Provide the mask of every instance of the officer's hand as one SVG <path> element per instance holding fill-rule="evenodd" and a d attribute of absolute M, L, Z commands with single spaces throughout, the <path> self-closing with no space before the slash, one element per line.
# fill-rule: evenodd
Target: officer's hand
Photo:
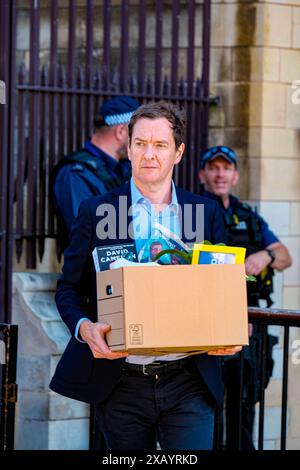
<path fill-rule="evenodd" d="M 110 350 L 107 344 L 105 339 L 105 335 L 111 328 L 111 326 L 107 324 L 99 322 L 94 323 L 88 320 L 86 320 L 81 323 L 79 330 L 80 335 L 83 341 L 87 342 L 91 350 L 94 357 L 95 358 L 112 359 L 110 360 L 123 358 L 128 356 L 128 353 L 120 352 L 114 352 Z"/>
<path fill-rule="evenodd" d="M 242 347 L 240 346 L 236 346 L 237 347 L 218 348 L 220 349 L 213 350 L 208 352 L 209 355 L 233 355 L 241 351 L 242 349 Z"/>
<path fill-rule="evenodd" d="M 264 250 L 257 252 L 247 257 L 245 262 L 246 274 L 248 275 L 252 275 L 256 276 L 260 274 L 263 270 L 265 268 L 269 265 L 271 260 L 269 254 Z"/>

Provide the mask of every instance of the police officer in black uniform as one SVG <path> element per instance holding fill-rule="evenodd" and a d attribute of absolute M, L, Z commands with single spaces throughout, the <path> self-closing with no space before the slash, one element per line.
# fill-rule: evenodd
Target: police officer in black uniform
<path fill-rule="evenodd" d="M 227 228 L 230 246 L 241 246 L 247 248 L 245 265 L 247 274 L 256 276 L 257 282 L 247 282 L 248 306 L 259 306 L 259 299 L 265 299 L 269 308 L 273 304 L 270 295 L 273 291 L 272 281 L 274 269 L 281 271 L 291 265 L 291 259 L 287 249 L 279 240 L 269 228 L 265 220 L 247 204 L 242 202 L 230 193 L 232 189 L 237 183 L 239 178 L 236 153 L 230 148 L 225 146 L 216 146 L 208 149 L 202 154 L 199 174 L 202 184 L 202 195 L 217 200 L 222 209 L 226 228 Z M 241 447 L 245 450 L 251 450 L 255 449 L 252 438 L 255 409 L 255 404 L 259 399 L 259 382 L 260 378 L 259 349 L 260 336 L 255 326 L 249 324 L 250 342 L 244 353 L 245 363 L 244 383 L 242 409 L 242 434 Z M 226 389 L 226 448 L 235 449 L 238 445 L 238 419 L 237 406 L 239 399 L 239 386 L 240 364 L 238 356 L 224 361 L 223 372 Z M 272 355 L 272 349 L 278 338 L 267 334 L 268 355 L 267 360 L 267 375 L 264 386 L 266 386 L 271 376 L 273 364 Z"/>
<path fill-rule="evenodd" d="M 55 207 L 58 218 L 60 240 L 64 249 L 68 243 L 69 235 L 72 224 L 77 215 L 79 206 L 82 201 L 90 197 L 100 195 L 119 186 L 129 179 L 131 175 L 130 161 L 127 159 L 128 125 L 133 112 L 139 107 L 139 103 L 134 99 L 128 96 L 117 96 L 104 102 L 94 120 L 94 130 L 91 139 L 84 143 L 84 147 L 70 156 L 62 159 L 55 168 L 52 177 L 52 185 Z"/>

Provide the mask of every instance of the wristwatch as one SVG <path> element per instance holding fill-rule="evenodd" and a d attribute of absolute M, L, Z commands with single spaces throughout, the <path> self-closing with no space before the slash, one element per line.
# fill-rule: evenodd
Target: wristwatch
<path fill-rule="evenodd" d="M 274 251 L 266 249 L 265 251 L 267 252 L 271 259 L 270 266 L 275 260 L 275 256 Z"/>

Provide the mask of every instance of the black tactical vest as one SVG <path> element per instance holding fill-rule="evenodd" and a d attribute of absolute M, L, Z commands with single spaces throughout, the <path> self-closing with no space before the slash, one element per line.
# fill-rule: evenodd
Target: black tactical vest
<path fill-rule="evenodd" d="M 238 246 L 246 248 L 246 257 L 260 250 L 264 249 L 261 222 L 249 205 L 245 203 L 238 202 L 232 213 L 229 214 L 223 210 L 224 221 L 228 235 L 228 244 L 232 246 Z M 258 299 L 266 299 L 268 307 L 272 305 L 272 301 L 270 295 L 273 291 L 273 279 L 274 272 L 272 268 L 266 267 L 257 278 L 257 282 L 247 282 L 248 296 L 248 304 L 254 306 L 258 305 Z"/>
<path fill-rule="evenodd" d="M 104 185 L 106 190 L 110 191 L 118 187 L 130 179 L 131 175 L 131 167 L 126 165 L 126 160 L 123 166 L 123 162 L 119 162 L 115 169 L 109 168 L 101 158 L 93 155 L 83 148 L 82 150 L 73 153 L 71 156 L 62 158 L 55 166 L 50 177 L 50 192 L 53 205 L 55 209 L 54 187 L 55 179 L 63 166 L 70 165 L 74 165 L 74 171 L 76 171 L 75 165 L 77 164 L 87 169 L 99 178 L 99 179 Z M 64 220 L 56 209 L 58 237 L 57 242 L 57 251 L 59 259 L 60 259 L 62 253 L 69 243 L 69 232 Z M 92 193 L 95 195 L 93 189 L 92 184 L 90 187 Z"/>
<path fill-rule="evenodd" d="M 246 247 L 246 256 L 247 256 L 263 249 L 263 240 L 260 220 L 256 216 L 250 206 L 244 203 L 238 202 L 232 214 L 223 211 L 225 226 L 227 230 L 229 241 L 228 245 L 236 246 Z"/>
<path fill-rule="evenodd" d="M 125 182 L 125 179 L 115 171 L 107 166 L 103 160 L 98 157 L 93 155 L 84 149 L 77 152 L 75 152 L 69 157 L 65 157 L 60 160 L 55 167 L 53 172 L 52 179 L 52 187 L 54 187 L 54 181 L 61 168 L 67 165 L 73 165 L 77 163 L 90 171 L 98 177 L 104 184 L 107 191 L 109 191 L 118 187 Z M 130 178 L 130 173 L 126 179 L 126 180 Z"/>

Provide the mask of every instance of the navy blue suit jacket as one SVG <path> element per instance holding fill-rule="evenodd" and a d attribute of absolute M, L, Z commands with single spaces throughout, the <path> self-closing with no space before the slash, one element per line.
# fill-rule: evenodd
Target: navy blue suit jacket
<path fill-rule="evenodd" d="M 87 317 L 95 322 L 97 318 L 96 276 L 92 256 L 93 249 L 97 246 L 132 242 L 130 238 L 121 238 L 117 237 L 113 240 L 102 240 L 97 237 L 96 229 L 101 217 L 96 215 L 97 208 L 102 204 L 110 204 L 116 209 L 116 233 L 119 234 L 119 196 L 126 196 L 129 208 L 131 204 L 130 185 L 127 183 L 119 188 L 102 196 L 96 197 L 86 200 L 81 204 L 78 215 L 72 228 L 70 245 L 65 252 L 63 275 L 59 280 L 56 298 L 57 307 L 62 318 L 68 327 L 72 336 L 60 361 L 50 384 L 50 388 L 58 393 L 71 398 L 91 403 L 97 403 L 105 400 L 120 377 L 122 365 L 126 359 L 113 360 L 99 359 L 94 358 L 88 345 L 77 340 L 74 336 L 77 323 L 83 317 Z M 204 204 L 204 239 L 210 240 L 213 244 L 226 241 L 226 234 L 220 209 L 216 202 L 176 187 L 178 202 L 184 213 L 187 203 L 193 215 L 193 228 L 195 229 L 196 204 Z M 201 354 L 193 357 L 199 371 L 216 401 L 220 404 L 222 400 L 223 390 L 220 368 L 220 358 L 205 354 Z M 127 225 L 133 220 L 127 215 Z M 183 227 L 183 241 L 188 242 L 185 236 Z"/>

